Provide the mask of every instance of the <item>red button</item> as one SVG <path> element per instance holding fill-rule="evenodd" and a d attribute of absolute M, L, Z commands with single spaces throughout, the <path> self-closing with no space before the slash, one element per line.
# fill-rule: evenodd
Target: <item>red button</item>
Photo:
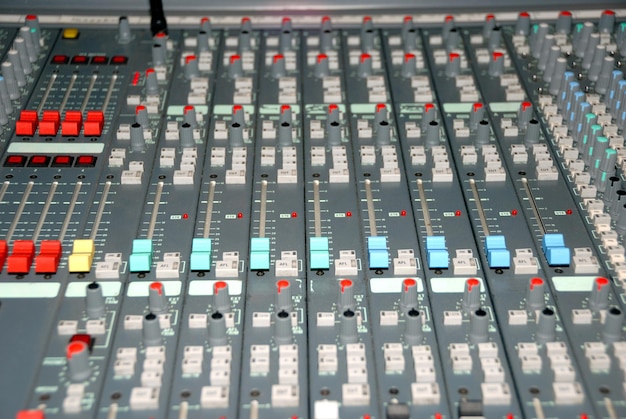
<path fill-rule="evenodd" d="M 62 136 L 79 136 L 82 125 L 82 113 L 79 111 L 70 110 L 65 112 L 65 118 L 61 125 Z"/>
<path fill-rule="evenodd" d="M 4 265 L 6 258 L 8 254 L 8 246 L 6 240 L 0 240 L 0 271 Z"/>
<path fill-rule="evenodd" d="M 78 157 L 75 164 L 75 167 L 95 167 L 96 157 L 94 156 L 83 155 Z"/>
<path fill-rule="evenodd" d="M 99 65 L 108 63 L 108 59 L 106 56 L 98 55 L 100 56 L 96 56 L 92 57 L 91 62 L 91 64 L 97 64 Z"/>
<path fill-rule="evenodd" d="M 85 136 L 101 136 L 104 123 L 104 116 L 102 111 L 88 111 L 87 114 L 86 120 L 83 127 L 83 132 Z"/>
<path fill-rule="evenodd" d="M 51 61 L 52 64 L 67 64 L 69 61 L 69 57 L 65 55 L 54 55 Z"/>
<path fill-rule="evenodd" d="M 16 121 L 16 135 L 21 136 L 33 136 L 35 133 L 37 126 L 36 122 L 30 121 L 23 121 L 20 120 Z"/>
<path fill-rule="evenodd" d="M 54 156 L 52 163 L 52 167 L 71 167 L 73 161 L 73 157 L 64 155 Z"/>
<path fill-rule="evenodd" d="M 50 159 L 50 157 L 42 155 L 36 155 L 31 157 L 29 162 L 28 165 L 30 167 L 47 167 L 49 163 Z"/>
<path fill-rule="evenodd" d="M 33 260 L 35 249 L 34 242 L 31 240 L 16 240 L 13 244 L 13 249 L 12 254 L 8 257 L 7 272 L 11 274 L 25 274 L 29 272 Z"/>
<path fill-rule="evenodd" d="M 89 60 L 89 57 L 82 55 L 77 55 L 73 57 L 72 58 L 71 63 L 74 64 L 87 64 Z"/>
<path fill-rule="evenodd" d="M 15 419 L 45 419 L 45 417 L 43 411 L 39 410 L 22 410 L 17 413 Z"/>
<path fill-rule="evenodd" d="M 129 59 L 125 56 L 120 55 L 116 56 L 113 56 L 111 59 L 111 64 L 126 64 L 128 60 Z"/>
<path fill-rule="evenodd" d="M 57 273 L 58 266 L 62 253 L 62 249 L 61 242 L 57 240 L 43 240 L 40 244 L 40 251 L 35 260 L 35 272 L 41 274 Z"/>
<path fill-rule="evenodd" d="M 6 167 L 22 167 L 24 166 L 26 161 L 26 157 L 21 155 L 11 155 L 6 158 L 4 165 Z"/>

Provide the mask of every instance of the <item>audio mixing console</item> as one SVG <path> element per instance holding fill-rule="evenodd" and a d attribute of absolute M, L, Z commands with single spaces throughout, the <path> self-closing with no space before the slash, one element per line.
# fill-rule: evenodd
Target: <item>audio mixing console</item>
<path fill-rule="evenodd" d="M 0 27 L 0 418 L 192 419 L 196 418 L 429 419 L 470 418 L 505 419 L 614 419 L 626 417 L 626 144 L 626 10 L 516 13 L 508 21 L 492 14 L 471 20 L 445 16 L 435 24 L 421 24 L 419 15 L 403 17 L 360 16 L 347 25 L 327 17 L 299 21 L 244 18 L 238 24 L 217 24 L 207 17 L 182 18 L 156 28 L 122 17 L 114 24 L 53 23 L 44 16 L 25 15 Z"/>

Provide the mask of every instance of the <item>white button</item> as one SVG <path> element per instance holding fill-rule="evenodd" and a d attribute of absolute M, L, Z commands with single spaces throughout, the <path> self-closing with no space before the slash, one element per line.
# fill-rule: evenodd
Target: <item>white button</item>
<path fill-rule="evenodd" d="M 436 381 L 436 373 L 433 367 L 417 367 L 416 365 L 415 372 L 416 378 L 416 382 L 421 383 L 431 383 Z"/>
<path fill-rule="evenodd" d="M 147 410 L 158 409 L 159 405 L 159 396 L 160 390 L 158 387 L 154 388 L 140 387 L 134 387 L 131 392 L 130 399 L 130 406 L 131 410 Z"/>
<path fill-rule="evenodd" d="M 571 383 L 575 378 L 575 372 L 572 366 L 557 366 L 553 368 L 554 382 L 560 382 Z"/>
<path fill-rule="evenodd" d="M 444 325 L 451 326 L 459 326 L 462 324 L 463 318 L 462 313 L 459 311 L 444 311 Z"/>
<path fill-rule="evenodd" d="M 458 372 L 467 372 L 471 371 L 472 367 L 472 360 L 471 356 L 467 355 L 459 355 L 455 356 L 452 356 L 453 371 Z"/>
<path fill-rule="evenodd" d="M 137 355 L 137 348 L 133 347 L 119 347 L 116 353 L 116 359 L 121 360 L 128 360 L 134 362 L 136 361 Z"/>
<path fill-rule="evenodd" d="M 321 372 L 336 372 L 338 368 L 338 358 L 330 356 L 326 356 L 318 356 L 318 370 Z"/>
<path fill-rule="evenodd" d="M 404 356 L 400 355 L 393 355 L 389 356 L 385 356 L 385 372 L 400 372 L 404 371 L 405 367 L 405 361 Z"/>
<path fill-rule="evenodd" d="M 229 397 L 229 386 L 203 386 L 201 391 L 200 404 L 203 409 L 218 408 L 224 408 L 228 407 Z"/>
<path fill-rule="evenodd" d="M 127 315 L 124 319 L 124 329 L 127 330 L 140 330 L 142 329 L 143 321 L 143 317 L 138 315 Z"/>
<path fill-rule="evenodd" d="M 271 402 L 273 407 L 297 407 L 299 404 L 299 387 L 296 385 L 282 385 L 272 385 L 271 396 Z"/>
<path fill-rule="evenodd" d="M 537 355 L 538 351 L 538 347 L 536 343 L 532 342 L 520 342 L 517 346 L 518 356 L 523 357 L 521 356 L 528 355 Z"/>
<path fill-rule="evenodd" d="M 383 326 L 397 326 L 398 324 L 398 312 L 396 311 L 381 311 L 380 314 L 380 325 Z"/>
<path fill-rule="evenodd" d="M 77 414 L 81 412 L 81 402 L 82 398 L 74 396 L 69 396 L 64 398 L 63 405 L 63 412 L 67 414 Z"/>
<path fill-rule="evenodd" d="M 160 372 L 152 371 L 144 371 L 141 375 L 141 385 L 144 387 L 151 387 L 149 388 L 157 387 L 161 387 L 162 383 L 162 375 Z"/>
<path fill-rule="evenodd" d="M 315 410 L 314 415 L 314 419 L 339 419 L 339 405 L 337 401 L 323 400 L 316 400 L 314 406 Z"/>
<path fill-rule="evenodd" d="M 370 393 L 368 384 L 342 384 L 342 401 L 345 406 L 355 406 L 368 405 L 370 401 Z"/>
<path fill-rule="evenodd" d="M 230 385 L 230 371 L 225 371 L 213 370 L 210 374 L 210 385 L 215 386 L 222 386 L 222 385 L 226 386 Z"/>
<path fill-rule="evenodd" d="M 68 335 L 73 335 L 77 333 L 78 327 L 78 321 L 70 320 L 60 320 L 57 326 L 57 332 L 58 334 L 63 336 Z"/>
<path fill-rule="evenodd" d="M 204 314 L 193 313 L 189 315 L 188 321 L 188 325 L 190 329 L 202 329 L 206 327 L 207 325 L 207 316 L 208 315 Z"/>
<path fill-rule="evenodd" d="M 195 358 L 185 358 L 182 362 L 182 374 L 202 374 L 202 360 Z"/>
<path fill-rule="evenodd" d="M 135 361 L 127 360 L 116 360 L 114 364 L 114 374 L 117 376 L 130 376 L 134 375 Z"/>
<path fill-rule="evenodd" d="M 451 357 L 458 356 L 469 356 L 470 352 L 469 344 L 465 343 L 453 343 L 449 345 L 449 349 L 450 355 Z"/>
<path fill-rule="evenodd" d="M 217 357 L 213 356 L 211 360 L 211 370 L 228 371 L 230 371 L 231 367 L 231 359 L 229 358 L 225 358 Z"/>
<path fill-rule="evenodd" d="M 555 403 L 558 405 L 568 405 L 581 404 L 584 400 L 584 395 L 581 387 L 578 382 L 570 383 L 553 383 L 553 389 L 555 396 Z"/>
<path fill-rule="evenodd" d="M 298 370 L 294 368 L 279 368 L 278 374 L 279 384 L 298 384 Z"/>
<path fill-rule="evenodd" d="M 334 317 L 334 313 L 332 312 L 318 312 L 317 315 L 317 326 L 320 327 L 330 327 L 334 326 L 335 319 Z"/>
<path fill-rule="evenodd" d="M 498 347 L 495 343 L 491 342 L 484 342 L 478 344 L 479 356 L 479 358 L 496 358 L 498 355 Z"/>
<path fill-rule="evenodd" d="M 163 363 L 163 361 L 159 359 L 145 359 L 143 365 L 143 370 L 146 371 L 152 371 L 162 373 L 164 368 Z"/>
<path fill-rule="evenodd" d="M 483 403 L 486 405 L 509 405 L 511 402 L 511 393 L 508 384 L 504 383 L 482 383 L 481 388 L 483 399 Z"/>
<path fill-rule="evenodd" d="M 86 323 L 86 332 L 91 335 L 102 335 L 106 333 L 105 322 L 104 320 L 88 320 Z"/>
<path fill-rule="evenodd" d="M 548 357 L 551 357 L 555 355 L 560 355 L 567 354 L 567 346 L 562 342 L 547 342 L 545 345 Z"/>
<path fill-rule="evenodd" d="M 440 394 L 439 387 L 437 383 L 412 383 L 411 385 L 412 403 L 418 405 L 432 405 L 439 404 L 441 395 Z"/>
<path fill-rule="evenodd" d="M 537 355 L 525 355 L 521 356 L 521 360 L 522 370 L 526 373 L 540 371 L 542 366 L 542 358 Z"/>
<path fill-rule="evenodd" d="M 356 367 L 358 368 L 348 368 L 348 382 L 351 383 L 366 383 L 367 381 L 367 370 L 364 368 L 360 368 Z"/>
<path fill-rule="evenodd" d="M 270 364 L 270 360 L 269 356 L 258 355 L 260 356 L 255 356 L 250 358 L 250 365 L 251 373 L 267 374 L 269 372 Z"/>

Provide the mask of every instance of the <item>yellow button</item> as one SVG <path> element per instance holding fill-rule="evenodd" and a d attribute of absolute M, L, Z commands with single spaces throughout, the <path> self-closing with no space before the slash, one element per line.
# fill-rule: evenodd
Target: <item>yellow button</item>
<path fill-rule="evenodd" d="M 88 272 L 90 271 L 93 258 L 90 254 L 80 253 L 76 253 L 70 255 L 68 259 L 68 269 L 70 273 L 77 273 Z"/>
<path fill-rule="evenodd" d="M 76 28 L 65 28 L 63 32 L 63 39 L 77 39 L 79 35 L 79 30 Z"/>
<path fill-rule="evenodd" d="M 93 258 L 95 251 L 95 245 L 93 240 L 87 239 L 78 239 L 73 242 L 72 254 L 88 254 Z"/>

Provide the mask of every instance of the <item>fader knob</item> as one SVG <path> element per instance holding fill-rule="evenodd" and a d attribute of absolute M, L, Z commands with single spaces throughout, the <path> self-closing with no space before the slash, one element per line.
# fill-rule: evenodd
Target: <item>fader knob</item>
<path fill-rule="evenodd" d="M 515 35 L 523 35 L 527 36 L 530 31 L 530 16 L 528 12 L 521 12 L 518 16 L 515 27 Z"/>
<path fill-rule="evenodd" d="M 328 76 L 330 72 L 329 65 L 329 57 L 325 54 L 322 53 L 317 55 L 314 71 L 316 77 L 321 78 Z"/>
<path fill-rule="evenodd" d="M 179 131 L 179 138 L 180 146 L 184 148 L 188 148 L 193 147 L 196 145 L 195 143 L 192 126 L 189 123 L 185 122 L 181 124 Z"/>
<path fill-rule="evenodd" d="M 489 317 L 487 311 L 481 308 L 479 308 L 473 312 L 470 318 L 470 333 L 469 333 L 471 342 L 475 344 L 477 343 L 486 342 L 488 339 L 488 335 Z"/>
<path fill-rule="evenodd" d="M 426 144 L 431 145 L 438 145 L 440 141 L 440 131 L 439 122 L 433 120 L 428 123 L 426 131 Z"/>
<path fill-rule="evenodd" d="M 0 76 L 0 106 L 3 106 L 5 111 L 7 115 L 13 114 L 13 106 L 12 101 L 9 94 L 7 85 L 5 80 L 3 76 Z"/>
<path fill-rule="evenodd" d="M 18 52 L 24 73 L 27 75 L 32 73 L 32 65 L 29 59 L 24 39 L 21 37 L 17 37 L 14 41 L 13 46 Z"/>
<path fill-rule="evenodd" d="M 229 61 L 228 73 L 230 78 L 233 79 L 243 76 L 243 65 L 241 57 L 239 54 L 234 54 L 230 56 Z"/>
<path fill-rule="evenodd" d="M 348 279 L 344 279 L 339 281 L 338 304 L 338 310 L 340 311 L 348 309 L 355 309 L 356 305 L 354 294 L 354 285 L 352 280 Z"/>
<path fill-rule="evenodd" d="M 539 59 L 542 49 L 543 43 L 545 38 L 548 33 L 549 29 L 548 25 L 545 23 L 540 23 L 536 28 L 529 43 L 530 47 L 531 55 L 535 58 Z"/>
<path fill-rule="evenodd" d="M 524 144 L 529 145 L 535 144 L 539 142 L 539 133 L 540 129 L 538 120 L 532 118 L 528 123 L 526 129 L 526 133 L 524 139 Z"/>
<path fill-rule="evenodd" d="M 422 316 L 419 310 L 415 308 L 411 308 L 406 312 L 405 319 L 405 329 L 404 336 L 406 340 L 410 343 L 414 344 L 422 340 L 423 336 L 422 331 L 423 321 Z"/>
<path fill-rule="evenodd" d="M 458 29 L 456 28 L 452 28 L 447 32 L 447 36 L 445 39 L 445 43 L 446 51 L 451 51 L 459 47 L 460 39 L 460 34 Z"/>
<path fill-rule="evenodd" d="M 19 36 L 23 38 L 25 41 L 28 56 L 31 63 L 36 62 L 40 51 L 40 45 L 36 40 L 31 30 L 28 26 L 25 26 L 20 28 L 19 32 Z"/>
<path fill-rule="evenodd" d="M 224 345 L 227 343 L 227 333 L 226 320 L 224 315 L 220 312 L 216 311 L 209 316 L 209 340 L 211 345 L 215 346 Z"/>
<path fill-rule="evenodd" d="M 281 111 L 278 130 L 278 141 L 281 146 L 291 146 L 293 143 L 292 116 L 291 106 L 287 105 L 281 105 Z"/>
<path fill-rule="evenodd" d="M 622 227 L 618 229 L 619 220 L 620 214 L 624 213 L 624 205 L 626 202 L 626 190 L 620 189 L 617 190 L 613 199 L 612 204 L 610 208 L 610 214 L 613 219 L 617 219 L 616 229 L 617 229 L 619 234 L 624 234 L 626 231 L 626 227 Z M 621 181 L 619 187 L 621 189 Z"/>
<path fill-rule="evenodd" d="M 518 110 L 518 128 L 522 130 L 526 129 L 530 120 L 532 119 L 533 113 L 533 108 L 532 103 L 528 101 L 525 101 L 520 104 L 520 108 Z"/>
<path fill-rule="evenodd" d="M 164 48 L 168 47 L 167 46 L 167 42 L 168 38 L 167 33 L 161 31 L 161 32 L 156 33 L 153 37 L 153 43 L 158 44 Z"/>
<path fill-rule="evenodd" d="M 470 112 L 469 127 L 471 131 L 477 130 L 479 122 L 483 120 L 485 115 L 485 109 L 483 103 L 474 103 Z"/>
<path fill-rule="evenodd" d="M 278 311 L 284 310 L 291 311 L 293 306 L 291 284 L 289 280 L 282 279 L 282 280 L 277 281 L 276 285 L 275 310 Z"/>
<path fill-rule="evenodd" d="M 442 30 L 442 36 L 445 40 L 449 36 L 451 31 L 455 28 L 455 21 L 453 16 L 451 15 L 447 15 L 444 19 Z"/>
<path fill-rule="evenodd" d="M 532 278 L 529 284 L 527 297 L 526 302 L 526 306 L 527 310 L 542 310 L 545 306 L 545 298 L 544 294 L 545 290 L 545 285 L 544 281 L 540 278 Z"/>
<path fill-rule="evenodd" d="M 337 145 L 341 144 L 342 135 L 341 126 L 339 119 L 339 110 L 337 105 L 329 105 L 328 110 L 328 115 L 326 123 L 327 136 L 327 140 L 329 145 Z"/>
<path fill-rule="evenodd" d="M 537 63 L 537 68 L 540 70 L 545 70 L 548 64 L 549 59 L 551 50 L 554 45 L 555 47 L 555 39 L 554 35 L 549 34 L 545 36 L 538 62 Z"/>
<path fill-rule="evenodd" d="M 20 99 L 20 92 L 15 75 L 13 65 L 10 61 L 6 61 L 1 64 L 2 75 L 4 78 L 9 95 L 11 100 Z"/>
<path fill-rule="evenodd" d="M 457 53 L 449 53 L 448 60 L 445 69 L 445 73 L 447 77 L 455 77 L 459 75 L 461 66 L 460 61 L 461 63 L 461 56 Z"/>
<path fill-rule="evenodd" d="M 9 121 L 9 119 L 4 106 L 3 105 L 0 99 L 0 125 L 4 125 L 8 123 Z M 0 129 L 2 129 L 1 126 Z"/>
<path fill-rule="evenodd" d="M 604 342 L 608 344 L 621 340 L 623 323 L 624 321 L 624 316 L 621 310 L 617 307 L 610 307 L 607 311 L 604 323 L 602 334 Z"/>
<path fill-rule="evenodd" d="M 290 18 L 286 17 L 282 19 L 281 28 L 279 39 L 279 50 L 283 53 L 292 49 L 292 42 L 293 38 L 292 31 L 292 22 Z"/>
<path fill-rule="evenodd" d="M 556 316 L 553 310 L 549 308 L 545 308 L 539 312 L 537 324 L 536 338 L 540 343 L 550 342 L 555 340 L 556 332 Z"/>
<path fill-rule="evenodd" d="M 623 203 L 626 202 L 625 196 L 626 192 L 625 190 L 623 195 L 619 193 L 623 191 L 618 191 L 618 200 L 619 204 L 617 206 L 617 221 L 615 227 L 617 233 L 621 235 L 626 234 L 626 204 Z"/>
<path fill-rule="evenodd" d="M 209 40 L 209 35 L 208 31 L 200 30 L 197 35 L 197 43 L 196 50 L 198 54 L 209 51 L 210 47 Z"/>
<path fill-rule="evenodd" d="M 286 68 L 285 59 L 284 55 L 280 54 L 275 54 L 272 61 L 271 71 L 272 77 L 277 79 L 286 75 Z"/>
<path fill-rule="evenodd" d="M 239 105 L 235 105 L 233 108 L 233 115 L 232 120 L 229 126 L 229 131 L 228 135 L 229 139 L 229 143 L 231 147 L 239 147 L 244 145 L 243 134 L 244 121 L 243 114 L 243 108 Z"/>
<path fill-rule="evenodd" d="M 359 60 L 358 73 L 359 77 L 365 78 L 372 75 L 372 70 L 373 62 L 371 55 L 367 53 L 362 53 Z"/>
<path fill-rule="evenodd" d="M 496 27 L 496 20 L 495 15 L 491 14 L 487 14 L 485 18 L 485 21 L 483 25 L 483 38 L 488 39 L 492 30 L 492 29 Z"/>
<path fill-rule="evenodd" d="M 435 121 L 436 117 L 436 110 L 434 104 L 430 103 L 424 104 L 421 122 L 421 127 L 422 131 L 425 131 L 428 127 L 430 122 Z"/>
<path fill-rule="evenodd" d="M 30 28 L 30 32 L 33 38 L 33 42 L 37 45 L 40 45 L 41 29 L 39 24 L 38 17 L 31 14 L 26 16 L 25 21 L 28 28 Z"/>
<path fill-rule="evenodd" d="M 414 50 L 417 46 L 417 31 L 414 24 L 412 17 L 406 16 L 403 21 L 402 32 L 402 40 L 404 51 L 409 52 Z"/>
<path fill-rule="evenodd" d="M 26 85 L 26 79 L 19 54 L 17 50 L 12 49 L 7 52 L 7 57 L 9 61 L 13 66 L 13 70 L 18 87 L 22 87 Z"/>
<path fill-rule="evenodd" d="M 594 280 L 594 282 L 589 300 L 589 305 L 592 310 L 596 311 L 603 310 L 607 308 L 609 303 L 610 283 L 609 279 L 603 277 L 599 277 Z"/>
<path fill-rule="evenodd" d="M 248 17 L 244 17 L 241 21 L 241 26 L 239 34 L 238 45 L 238 49 L 239 53 L 250 50 L 251 46 L 252 28 L 251 21 Z"/>
<path fill-rule="evenodd" d="M 354 343 L 358 340 L 357 327 L 357 316 L 355 312 L 350 309 L 346 309 L 342 314 L 340 320 L 340 325 L 341 329 L 340 334 L 340 338 L 341 342 L 345 344 L 350 343 Z"/>
<path fill-rule="evenodd" d="M 597 81 L 604 63 L 604 59 L 606 56 L 606 46 L 597 44 L 593 52 L 593 56 L 589 67 L 588 78 L 592 81 Z M 612 62 L 615 58 L 608 57 Z"/>
<path fill-rule="evenodd" d="M 491 133 L 489 121 L 485 120 L 481 120 L 478 125 L 476 132 L 475 143 L 478 145 L 485 144 L 489 144 L 490 140 Z"/>
<path fill-rule="evenodd" d="M 156 67 L 157 66 L 161 66 L 165 65 L 165 60 L 166 56 L 165 51 L 166 51 L 165 47 L 160 44 L 156 43 L 152 45 L 152 65 Z"/>
<path fill-rule="evenodd" d="M 609 176 L 608 181 L 607 189 L 603 195 L 603 200 L 608 212 L 610 213 L 611 204 L 616 200 L 617 196 L 617 191 L 621 189 L 621 178 L 614 176 Z"/>
<path fill-rule="evenodd" d="M 498 77 L 502 75 L 504 71 L 504 54 L 500 52 L 492 52 L 491 57 L 488 69 L 488 74 L 493 77 Z"/>
<path fill-rule="evenodd" d="M 282 344 L 288 343 L 292 341 L 292 321 L 291 316 L 289 312 L 285 310 L 281 310 L 281 311 L 275 314 L 274 324 L 275 328 L 275 336 L 277 341 Z"/>
<path fill-rule="evenodd" d="M 462 302 L 462 307 L 465 312 L 471 312 L 477 309 L 480 305 L 480 280 L 473 278 L 469 278 L 465 283 L 464 294 Z"/>
<path fill-rule="evenodd" d="M 583 58 L 585 54 L 589 40 L 591 36 L 594 29 L 593 23 L 589 22 L 585 22 L 579 30 L 573 37 L 573 46 L 575 54 L 578 58 Z"/>
<path fill-rule="evenodd" d="M 548 90 L 551 95 L 556 95 L 559 93 L 562 82 L 564 78 L 564 74 L 566 70 L 567 66 L 567 61 L 564 57 L 559 57 L 556 61 L 554 70 L 552 74 Z"/>
<path fill-rule="evenodd" d="M 146 107 L 143 105 L 137 105 L 135 111 L 135 122 L 141 125 L 142 126 L 149 126 L 150 123 L 148 113 Z"/>
<path fill-rule="evenodd" d="M 91 375 L 91 368 L 89 364 L 89 346 L 86 342 L 80 341 L 71 341 L 66 348 L 66 354 L 69 376 L 72 381 L 84 381 Z"/>
<path fill-rule="evenodd" d="M 162 341 L 160 325 L 159 320 L 157 315 L 153 313 L 149 313 L 144 316 L 143 321 L 142 327 L 143 341 L 145 346 L 157 346 L 161 345 Z"/>
<path fill-rule="evenodd" d="M 87 314 L 90 319 L 98 319 L 105 315 L 105 299 L 103 295 L 102 287 L 97 282 L 93 282 L 88 284 L 86 288 L 86 308 Z"/>
<path fill-rule="evenodd" d="M 615 58 L 611 56 L 606 56 L 602 59 L 602 63 L 595 87 L 595 91 L 600 94 L 606 94 L 612 77 L 612 73 L 615 63 Z"/>
<path fill-rule="evenodd" d="M 501 28 L 497 26 L 493 28 L 492 28 L 490 32 L 489 31 L 488 41 L 488 45 L 489 49 L 493 51 L 495 49 L 499 47 L 501 42 Z"/>
<path fill-rule="evenodd" d="M 417 281 L 411 278 L 403 279 L 402 287 L 400 303 L 400 307 L 405 311 L 416 308 L 418 304 L 418 300 Z"/>
<path fill-rule="evenodd" d="M 155 70 L 151 68 L 147 69 L 145 74 L 146 80 L 145 82 L 146 92 L 151 95 L 160 93 L 159 92 L 159 90 L 157 78 Z"/>
<path fill-rule="evenodd" d="M 167 297 L 165 293 L 164 286 L 161 282 L 152 282 L 149 287 L 149 308 L 150 312 L 159 314 L 167 311 L 168 307 L 168 302 Z"/>
<path fill-rule="evenodd" d="M 583 68 L 588 70 L 591 66 L 593 58 L 594 60 L 594 55 L 596 47 L 600 45 L 600 34 L 596 33 L 592 33 L 588 38 L 584 53 L 583 52 L 582 67 Z"/>
<path fill-rule="evenodd" d="M 199 76 L 199 67 L 198 60 L 196 55 L 190 55 L 185 58 L 185 65 L 184 69 L 185 79 L 190 80 Z"/>
<path fill-rule="evenodd" d="M 365 16 L 362 22 L 360 35 L 361 49 L 364 53 L 370 51 L 374 49 L 374 42 L 375 32 L 373 26 L 372 18 L 369 16 Z"/>
<path fill-rule="evenodd" d="M 210 36 L 212 29 L 211 23 L 209 18 L 207 17 L 203 17 L 202 19 L 201 17 L 200 27 L 200 31 L 204 31 L 205 32 Z"/>
<path fill-rule="evenodd" d="M 190 105 L 186 105 L 183 110 L 184 116 L 183 114 L 183 118 L 184 122 L 189 124 L 192 128 L 196 128 L 197 126 L 196 112 L 194 106 Z"/>
<path fill-rule="evenodd" d="M 228 284 L 223 281 L 216 281 L 213 286 L 213 310 L 219 312 L 223 313 L 227 313 L 231 311 L 231 302 L 229 292 Z"/>
<path fill-rule="evenodd" d="M 567 11 L 563 11 L 559 13 L 559 15 L 555 27 L 555 31 L 558 33 L 569 34 L 571 30 L 572 22 L 572 16 L 571 12 Z"/>
<path fill-rule="evenodd" d="M 543 77 L 544 81 L 549 82 L 551 81 L 555 70 L 557 59 L 561 56 L 561 51 L 560 47 L 556 45 L 552 45 L 549 52 L 548 58 L 545 69 L 543 73 Z"/>
<path fill-rule="evenodd" d="M 145 142 L 143 130 L 142 125 L 136 122 L 131 125 L 130 130 L 130 140 L 131 150 L 138 152 L 144 151 L 145 147 Z"/>
<path fill-rule="evenodd" d="M 126 16 L 119 17 L 118 26 L 118 42 L 121 44 L 125 44 L 131 42 L 131 34 L 129 22 Z"/>
<path fill-rule="evenodd" d="M 333 49 L 333 39 L 332 24 L 330 18 L 326 16 L 322 18 L 320 32 L 320 36 L 319 45 L 321 53 L 325 53 Z"/>
<path fill-rule="evenodd" d="M 402 77 L 409 78 L 416 75 L 416 56 L 411 53 L 406 53 L 404 57 L 402 68 Z"/>
<path fill-rule="evenodd" d="M 606 10 L 602 12 L 600 19 L 598 23 L 598 29 L 600 33 L 605 33 L 612 34 L 614 29 L 615 23 L 615 12 L 611 10 Z"/>
<path fill-rule="evenodd" d="M 376 144 L 380 146 L 387 145 L 391 143 L 391 124 L 387 121 L 382 121 L 377 125 L 376 132 Z"/>

